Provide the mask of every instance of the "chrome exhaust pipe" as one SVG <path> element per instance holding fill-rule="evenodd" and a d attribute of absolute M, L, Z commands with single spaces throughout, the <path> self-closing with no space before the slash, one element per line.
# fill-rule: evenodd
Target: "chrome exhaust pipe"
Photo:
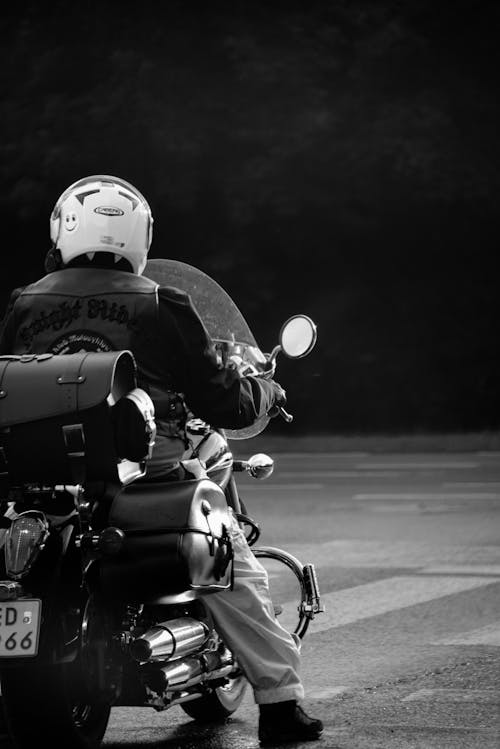
<path fill-rule="evenodd" d="M 205 652 L 201 655 L 189 657 L 177 660 L 162 667 L 148 672 L 145 676 L 146 685 L 159 695 L 169 691 L 177 691 L 188 688 L 202 682 L 215 678 L 220 678 L 230 673 L 234 667 L 233 655 L 227 649 L 224 653 L 212 652 Z"/>
<path fill-rule="evenodd" d="M 152 627 L 145 633 L 130 643 L 129 650 L 130 654 L 136 661 L 143 663 L 169 659 L 173 658 L 177 659 L 192 653 L 201 647 L 207 640 L 209 633 L 209 628 L 203 623 L 190 617 L 185 617 L 162 622 Z"/>

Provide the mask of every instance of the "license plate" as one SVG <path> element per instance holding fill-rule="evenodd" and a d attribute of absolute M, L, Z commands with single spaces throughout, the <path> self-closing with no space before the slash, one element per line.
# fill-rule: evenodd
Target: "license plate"
<path fill-rule="evenodd" d="M 41 601 L 37 599 L 27 599 L 0 603 L 0 658 L 32 656 L 37 655 L 40 623 Z"/>

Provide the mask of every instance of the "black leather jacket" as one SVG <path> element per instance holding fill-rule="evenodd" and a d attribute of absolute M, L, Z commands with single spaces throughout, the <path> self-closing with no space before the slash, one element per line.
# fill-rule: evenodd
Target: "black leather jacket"
<path fill-rule="evenodd" d="M 154 403 L 157 423 L 157 438 L 149 475 L 161 472 L 162 468 L 182 455 L 183 445 L 172 438 L 171 412 L 173 392 L 181 392 L 194 415 L 218 427 L 236 429 L 251 425 L 272 407 L 278 386 L 274 382 L 250 377 L 240 377 L 236 371 L 221 367 L 204 325 L 186 293 L 171 287 L 160 287 L 149 279 L 121 270 L 86 267 L 67 267 L 44 276 L 38 281 L 12 293 L 0 338 L 0 354 L 51 353 L 64 354 L 84 350 L 98 351 L 127 349 L 132 351 L 137 362 L 138 384 L 149 393 Z"/>

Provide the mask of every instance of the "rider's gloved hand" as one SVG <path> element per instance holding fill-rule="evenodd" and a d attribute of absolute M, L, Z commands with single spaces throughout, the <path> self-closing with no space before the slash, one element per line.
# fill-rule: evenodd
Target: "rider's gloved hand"
<path fill-rule="evenodd" d="M 273 406 L 269 409 L 268 414 L 271 418 L 276 417 L 279 413 L 279 407 L 285 407 L 287 400 L 285 391 L 275 380 L 271 381 L 274 388 L 274 401 Z"/>
<path fill-rule="evenodd" d="M 246 361 L 238 355 L 234 354 L 229 357 L 228 366 L 233 369 L 236 369 L 241 376 L 258 376 L 259 372 L 256 367 L 252 364 Z"/>
<path fill-rule="evenodd" d="M 272 361 L 267 361 L 264 368 L 260 373 L 260 377 L 268 380 L 272 380 L 274 376 L 276 368 L 276 359 L 270 360 Z"/>

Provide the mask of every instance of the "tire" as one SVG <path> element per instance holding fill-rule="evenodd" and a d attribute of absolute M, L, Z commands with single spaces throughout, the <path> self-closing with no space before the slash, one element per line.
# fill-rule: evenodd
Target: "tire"
<path fill-rule="evenodd" d="M 2 746 L 3 742 L 7 742 L 9 738 L 7 730 L 7 725 L 6 718 L 4 712 L 4 705 L 2 697 L 0 695 L 0 746 Z"/>
<path fill-rule="evenodd" d="M 98 651 L 107 640 L 106 619 L 91 595 L 82 607 L 83 615 L 79 632 L 79 655 L 70 663 L 51 663 L 49 653 L 44 653 L 40 660 L 3 668 L 0 674 L 4 710 L 8 733 L 17 749 L 31 749 L 39 744 L 42 736 L 44 745 L 55 749 L 69 747 L 73 749 L 99 749 L 107 727 L 113 698 L 111 693 L 101 693 L 96 675 L 100 671 Z M 52 626 L 57 630 L 57 623 L 52 619 Z M 64 642 L 62 632 L 59 637 Z"/>
<path fill-rule="evenodd" d="M 42 738 L 45 745 L 55 749 L 59 747 L 70 747 L 74 749 L 98 749 L 107 727 L 111 705 L 102 703 L 79 689 L 79 682 L 76 664 L 57 665 L 27 665 L 17 668 L 5 668 L 1 675 L 3 701 L 9 735 L 18 749 L 31 749 L 39 744 Z"/>
<path fill-rule="evenodd" d="M 227 685 L 217 687 L 195 700 L 180 704 L 185 713 L 198 722 L 206 724 L 211 723 L 219 723 L 223 722 L 237 710 L 243 699 L 248 683 L 244 676 L 239 676 L 230 679 Z"/>

